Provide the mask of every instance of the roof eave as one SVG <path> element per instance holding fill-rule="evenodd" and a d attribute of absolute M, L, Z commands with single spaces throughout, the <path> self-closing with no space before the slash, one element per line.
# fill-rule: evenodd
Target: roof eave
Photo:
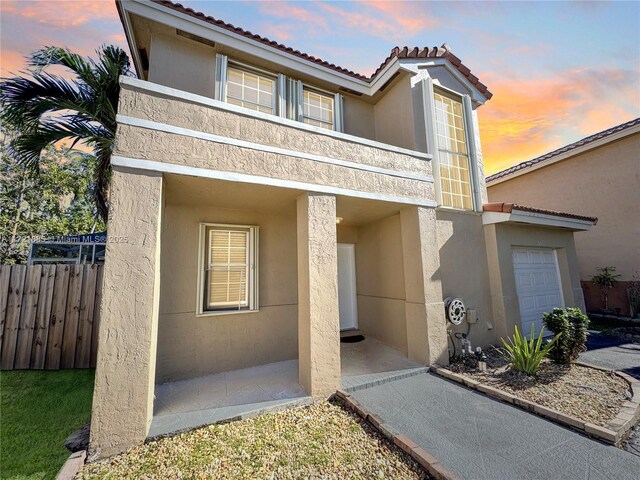
<path fill-rule="evenodd" d="M 633 134 L 640 133 L 640 122 L 627 128 L 568 150 L 540 161 L 536 161 L 536 158 L 532 159 L 491 175 L 486 178 L 487 187 L 493 186 L 512 179 L 535 171 L 603 146 L 607 144 L 621 139 Z M 577 143 L 586 139 L 580 139 Z M 531 162 L 531 165 L 525 165 Z M 505 173 L 512 169 L 513 171 Z"/>

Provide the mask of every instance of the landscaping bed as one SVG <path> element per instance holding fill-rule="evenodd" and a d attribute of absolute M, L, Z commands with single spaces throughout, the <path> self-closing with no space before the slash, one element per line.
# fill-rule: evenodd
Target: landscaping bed
<path fill-rule="evenodd" d="M 546 407 L 599 426 L 604 426 L 617 415 L 625 402 L 631 398 L 629 384 L 623 379 L 611 373 L 575 364 L 559 365 L 543 359 L 537 376 L 531 376 L 508 369 L 505 361 L 493 347 L 487 351 L 487 369 L 483 373 L 477 369 L 477 361 L 470 359 L 465 362 L 459 359 L 451 363 L 449 369 L 468 378 Z"/>
<path fill-rule="evenodd" d="M 125 478 L 196 478 L 241 479 L 272 478 L 283 479 L 314 478 L 339 479 L 374 478 L 423 479 L 429 477 L 419 465 L 395 446 L 379 435 L 361 418 L 332 402 L 322 402 L 311 406 L 258 416 L 252 419 L 224 424 L 213 425 L 170 437 L 163 438 L 132 449 L 126 453 L 101 462 L 86 465 L 78 475 L 78 479 Z"/>

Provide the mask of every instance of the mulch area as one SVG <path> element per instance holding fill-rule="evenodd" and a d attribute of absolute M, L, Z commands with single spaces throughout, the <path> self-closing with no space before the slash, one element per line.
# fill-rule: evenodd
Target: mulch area
<path fill-rule="evenodd" d="M 148 443 L 105 461 L 86 465 L 77 479 L 133 478 L 158 479 L 191 478 L 240 479 L 422 479 L 429 478 L 419 465 L 377 433 L 359 417 L 332 402 L 322 402 L 311 406 L 263 415 L 247 420 L 210 426 Z"/>
<path fill-rule="evenodd" d="M 495 388 L 591 423 L 602 426 L 606 425 L 619 411 L 623 403 L 631 397 L 629 385 L 622 378 L 607 372 L 574 364 L 568 365 L 558 365 L 546 359 L 542 362 L 537 376 L 531 376 L 510 370 L 506 362 L 493 347 L 487 350 L 487 369 L 483 372 L 478 370 L 476 361 L 471 359 L 464 362 L 460 360 L 454 361 L 449 368 L 453 371 Z"/>

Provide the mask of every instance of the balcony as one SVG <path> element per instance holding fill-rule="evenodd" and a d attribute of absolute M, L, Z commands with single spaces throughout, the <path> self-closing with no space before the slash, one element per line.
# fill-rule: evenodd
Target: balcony
<path fill-rule="evenodd" d="M 198 95 L 140 80 L 123 77 L 118 116 L 118 128 L 113 160 L 114 165 L 227 180 L 362 197 L 425 206 L 435 206 L 430 155 L 342 133 L 330 131 L 271 115 L 263 114 Z"/>

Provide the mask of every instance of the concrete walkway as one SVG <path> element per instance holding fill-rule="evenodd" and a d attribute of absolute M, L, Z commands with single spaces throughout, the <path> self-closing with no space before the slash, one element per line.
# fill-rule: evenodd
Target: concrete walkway
<path fill-rule="evenodd" d="M 632 376 L 640 380 L 640 344 L 635 343 L 631 343 L 626 340 L 613 337 L 598 333 L 590 333 L 587 344 L 587 351 L 580 355 L 580 360 L 600 367 L 623 371 Z M 627 451 L 635 455 L 640 456 L 640 425 L 637 425 L 630 434 L 623 447 Z"/>
<path fill-rule="evenodd" d="M 426 373 L 354 392 L 350 394 L 371 411 L 382 416 L 385 421 L 426 449 L 447 468 L 462 478 L 474 480 L 487 479 L 494 480 L 571 479 L 638 480 L 640 473 L 640 458 L 624 451 L 601 443 L 512 406 L 497 401 L 431 374 Z"/>
<path fill-rule="evenodd" d="M 580 355 L 580 359 L 588 363 L 610 369 L 621 370 L 636 378 L 640 379 L 640 344 L 631 343 L 627 340 L 620 339 L 597 333 L 590 333 L 587 345 L 587 351 Z"/>

